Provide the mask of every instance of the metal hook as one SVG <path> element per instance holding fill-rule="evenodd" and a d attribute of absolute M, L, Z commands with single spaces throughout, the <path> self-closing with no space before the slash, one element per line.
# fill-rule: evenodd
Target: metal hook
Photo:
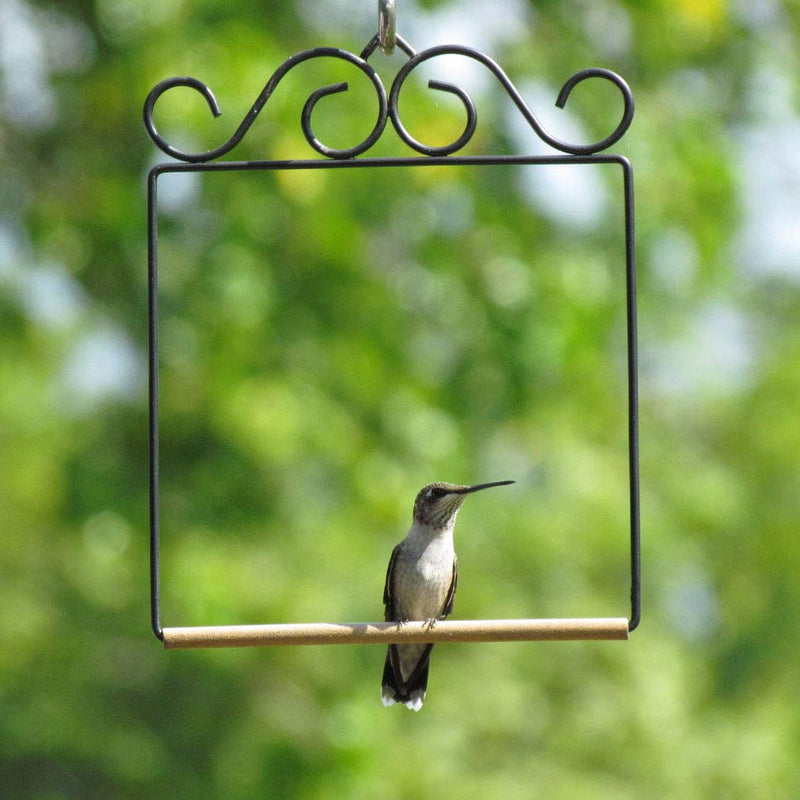
<path fill-rule="evenodd" d="M 396 41 L 396 7 L 395 0 L 378 0 L 379 20 L 379 38 L 380 48 L 383 54 L 387 55 L 391 55 L 395 49 Z"/>

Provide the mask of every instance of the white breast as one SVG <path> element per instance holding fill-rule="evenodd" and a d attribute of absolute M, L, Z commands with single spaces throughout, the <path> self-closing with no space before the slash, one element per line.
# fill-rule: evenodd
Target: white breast
<path fill-rule="evenodd" d="M 452 530 L 437 531 L 434 536 L 429 532 L 412 528 L 403 544 L 402 551 L 398 554 L 393 581 L 393 597 L 395 608 L 402 619 L 421 620 L 438 617 L 442 612 L 452 580 L 453 563 L 455 558 Z"/>

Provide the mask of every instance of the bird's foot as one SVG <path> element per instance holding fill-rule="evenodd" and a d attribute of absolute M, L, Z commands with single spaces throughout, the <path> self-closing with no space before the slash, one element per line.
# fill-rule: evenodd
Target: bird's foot
<path fill-rule="evenodd" d="M 438 618 L 431 617 L 426 619 L 423 624 L 426 629 L 430 630 L 434 628 L 438 620 Z"/>

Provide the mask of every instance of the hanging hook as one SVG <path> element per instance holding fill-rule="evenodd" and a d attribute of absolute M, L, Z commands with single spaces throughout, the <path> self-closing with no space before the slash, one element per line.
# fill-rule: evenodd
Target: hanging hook
<path fill-rule="evenodd" d="M 387 55 L 391 55 L 395 49 L 396 41 L 396 7 L 395 0 L 378 0 L 379 20 L 379 38 L 380 48 L 383 54 Z"/>

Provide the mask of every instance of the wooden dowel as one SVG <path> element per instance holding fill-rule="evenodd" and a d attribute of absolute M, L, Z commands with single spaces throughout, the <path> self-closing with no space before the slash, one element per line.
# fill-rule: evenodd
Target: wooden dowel
<path fill-rule="evenodd" d="M 412 621 L 402 624 L 392 622 L 281 624 L 202 627 L 175 627 L 163 629 L 163 642 L 166 649 L 291 645 L 390 643 L 488 642 L 539 640 L 623 640 L 628 638 L 628 620 L 624 618 L 575 618 L 569 619 L 459 620 L 438 621 L 431 628 L 423 622 Z"/>

